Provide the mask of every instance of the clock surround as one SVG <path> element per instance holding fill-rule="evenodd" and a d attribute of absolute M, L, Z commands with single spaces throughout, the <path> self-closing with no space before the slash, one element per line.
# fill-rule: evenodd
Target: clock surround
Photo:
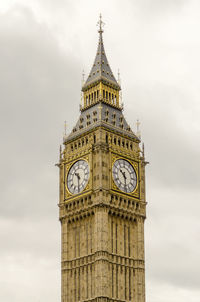
<path fill-rule="evenodd" d="M 116 185 L 120 190 L 128 194 L 133 192 L 136 188 L 137 184 L 137 176 L 134 168 L 132 164 L 128 161 L 122 158 L 120 159 L 118 159 L 114 162 L 112 170 L 113 178 Z"/>
<path fill-rule="evenodd" d="M 89 166 L 86 160 L 80 159 L 82 160 L 77 160 L 76 162 L 72 164 L 68 172 L 66 181 L 68 190 L 71 194 L 78 194 L 82 192 L 85 188 L 86 187 L 89 180 L 89 174 L 90 174 L 89 170 Z"/>

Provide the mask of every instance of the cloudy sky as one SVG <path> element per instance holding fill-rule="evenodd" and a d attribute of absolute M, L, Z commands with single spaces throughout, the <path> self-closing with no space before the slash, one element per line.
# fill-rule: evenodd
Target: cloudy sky
<path fill-rule="evenodd" d="M 200 206 L 200 165 L 199 161 L 200 145 L 200 33 L 200 0 L 112 0 L 108 1 L 104 0 L 0 0 L 0 107 L 1 155 L 0 192 L 1 196 L 0 211 L 0 302 L 21 302 L 60 301 L 60 227 L 58 219 L 58 170 L 54 165 L 58 160 L 59 145 L 62 143 L 63 125 L 66 119 L 69 132 L 77 120 L 79 113 L 80 93 L 82 68 L 88 73 L 95 57 L 98 38 L 96 24 L 101 11 L 105 24 L 104 43 L 108 59 L 115 75 L 119 67 L 121 73 L 123 100 L 125 107 L 124 113 L 133 130 L 138 117 L 141 122 L 142 139 L 145 143 L 146 157 L 150 163 L 147 167 L 147 198 L 148 202 L 146 228 L 146 288 L 147 302 L 199 302 L 200 298 L 200 224 L 199 220 Z"/>

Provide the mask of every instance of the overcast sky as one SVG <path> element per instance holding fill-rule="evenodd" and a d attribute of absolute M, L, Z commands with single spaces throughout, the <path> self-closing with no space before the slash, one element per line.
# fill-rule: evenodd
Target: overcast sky
<path fill-rule="evenodd" d="M 0 0 L 0 107 L 1 155 L 0 192 L 1 196 L 0 211 L 0 302 L 21 302 L 60 301 L 60 227 L 58 219 L 58 170 L 54 165 L 58 160 L 58 150 L 62 140 L 64 120 L 68 123 L 68 133 L 78 120 L 79 110 L 82 68 L 88 74 L 95 56 L 98 39 L 96 24 L 101 11 L 105 24 L 104 43 L 108 59 L 115 76 L 119 67 L 121 74 L 123 100 L 125 108 L 124 115 L 134 131 L 137 118 L 141 121 L 142 139 L 145 143 L 146 159 L 151 162 L 147 167 L 147 199 L 148 203 L 146 226 L 146 302 L 200 302 L 200 224 L 199 220 L 200 206 L 200 120 L 200 4 L 199 0 L 83 0 Z"/>

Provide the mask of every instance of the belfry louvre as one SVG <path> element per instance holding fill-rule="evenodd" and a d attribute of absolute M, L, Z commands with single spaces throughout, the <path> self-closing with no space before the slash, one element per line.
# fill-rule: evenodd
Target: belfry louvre
<path fill-rule="evenodd" d="M 60 189 L 59 216 L 61 224 L 62 245 L 61 273 L 62 277 L 61 292 L 62 302 L 94 301 L 103 302 L 145 302 L 144 224 L 146 214 L 145 185 L 145 163 L 144 148 L 140 149 L 140 138 L 131 129 L 124 117 L 120 94 L 121 89 L 119 81 L 115 79 L 106 56 L 103 41 L 103 23 L 100 16 L 99 25 L 99 40 L 95 60 L 87 80 L 83 83 L 82 90 L 83 97 L 78 120 L 71 133 L 64 137 L 64 147 L 60 152 Z"/>

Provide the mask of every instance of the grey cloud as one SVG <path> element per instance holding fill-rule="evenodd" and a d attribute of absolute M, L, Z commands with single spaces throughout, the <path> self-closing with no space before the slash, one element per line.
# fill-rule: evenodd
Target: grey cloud
<path fill-rule="evenodd" d="M 79 89 L 76 85 L 79 81 L 79 62 L 71 54 L 67 56 L 59 47 L 57 39 L 44 24 L 38 23 L 30 9 L 17 6 L 0 17 L 0 65 L 1 117 L 0 121 L 1 135 L 1 165 L 0 188 L 1 195 L 0 212 L 0 236 L 3 243 L 1 247 L 1 270 L 0 285 L 1 289 L 0 300 L 8 302 L 12 300 L 19 301 L 39 301 L 41 296 L 48 298 L 49 294 L 49 287 L 48 282 L 56 285 L 58 281 L 59 263 L 59 248 L 60 228 L 58 220 L 58 171 L 54 165 L 58 158 L 58 148 L 62 138 L 63 121 L 69 116 L 69 122 L 75 122 L 74 107 L 78 109 Z M 50 291 L 51 298 L 59 297 L 59 285 Z M 29 280 L 27 285 L 25 280 Z"/>
<path fill-rule="evenodd" d="M 62 138 L 63 120 L 67 120 L 69 132 L 79 116 L 78 108 L 80 97 L 80 75 L 82 63 L 77 58 L 82 49 L 74 46 L 83 43 L 89 57 L 89 71 L 94 57 L 86 42 L 87 37 L 74 35 L 72 44 L 60 47 L 60 42 L 55 31 L 43 22 L 35 21 L 42 18 L 42 14 L 37 18 L 30 8 L 17 5 L 0 18 L 0 47 L 1 135 L 1 165 L 0 188 L 1 195 L 0 214 L 0 234 L 3 244 L 0 252 L 2 272 L 0 300 L 7 302 L 12 301 L 37 301 L 42 297 L 49 301 L 55 301 L 60 292 L 58 281 L 60 272 L 59 263 L 59 250 L 60 232 L 58 218 L 58 171 L 54 164 L 58 158 L 58 151 Z M 112 68 L 122 64 L 126 65 L 123 84 L 123 98 L 125 106 L 125 115 L 132 127 L 138 116 L 142 122 L 142 134 L 146 148 L 146 158 L 151 162 L 147 169 L 147 202 L 148 200 L 146 232 L 147 290 L 147 301 L 194 301 L 198 289 L 199 213 L 199 131 L 199 102 L 195 103 L 194 99 L 199 100 L 198 84 L 193 88 L 186 83 L 198 83 L 198 50 L 193 60 L 186 56 L 188 42 L 183 40 L 181 45 L 166 42 L 161 25 L 168 21 L 161 22 L 157 20 L 153 27 L 143 16 L 148 15 L 154 17 L 156 12 L 159 18 L 165 12 L 179 12 L 187 1 L 143 1 L 139 2 L 127 1 L 128 4 L 140 7 L 140 13 L 134 21 L 141 29 L 131 37 L 133 25 L 129 19 L 114 30 L 117 34 L 117 43 L 112 41 L 112 36 L 108 31 L 105 36 L 110 37 L 105 45 L 106 49 L 110 48 L 112 54 L 107 53 Z M 98 16 L 99 12 L 91 10 L 90 1 L 86 1 L 82 7 L 83 19 L 76 5 L 71 2 L 39 1 L 48 14 L 56 11 L 49 23 L 60 16 L 59 9 L 69 7 L 66 14 L 71 15 L 69 23 L 72 27 L 75 22 L 89 22 L 91 14 Z M 109 23 L 122 17 L 120 9 L 121 3 L 117 2 L 114 13 L 110 9 L 110 20 L 104 20 Z M 152 33 L 155 28 L 160 28 L 161 47 Z M 176 293 L 181 289 L 187 290 L 189 299 L 183 298 Z M 173 77 L 173 71 L 180 71 L 184 60 L 184 71 Z M 114 58 L 116 47 L 118 54 L 125 53 L 120 57 Z M 184 52 L 183 61 L 176 59 Z M 179 34 L 174 23 L 175 36 Z M 73 50 L 64 52 L 63 47 Z M 170 287 L 171 296 L 166 295 Z M 178 76 L 185 78 L 180 82 Z M 109 45 L 115 45 L 113 50 Z"/>
<path fill-rule="evenodd" d="M 132 2 L 133 6 L 138 7 L 140 8 L 140 12 L 149 15 L 149 16 L 157 14 L 157 17 L 160 17 L 159 16 L 167 13 L 180 11 L 189 1 L 187 0 L 171 0 L 167 1 L 163 0 L 143 0 L 139 1 L 134 1 Z"/>
<path fill-rule="evenodd" d="M 198 162 L 199 154 L 200 142 L 196 139 L 199 135 L 199 128 L 188 131 L 187 122 L 191 118 L 188 113 L 193 102 L 186 92 L 185 96 L 179 88 L 175 89 L 158 83 L 156 90 L 146 91 L 148 98 L 147 102 L 140 102 L 140 95 L 137 96 L 138 89 L 135 90 L 136 97 L 134 101 L 134 105 L 138 110 L 138 115 L 129 108 L 130 115 L 127 113 L 128 120 L 131 120 L 131 115 L 135 117 L 135 121 L 139 114 L 142 120 L 142 128 L 145 135 L 144 140 L 147 152 L 147 160 L 151 162 L 149 168 L 152 172 L 151 178 L 153 177 L 156 184 L 167 186 L 174 190 L 176 186 L 189 188 L 199 190 L 200 177 L 198 172 L 200 167 L 199 160 Z M 193 118 L 198 122 L 198 114 L 197 114 L 199 109 L 194 107 L 193 110 L 194 111 Z M 143 87 L 139 87 L 144 91 L 148 88 Z M 183 103 L 185 108 L 181 108 Z"/>
<path fill-rule="evenodd" d="M 153 176 L 152 172 L 147 173 L 148 190 L 147 193 L 147 200 L 148 204 L 147 211 L 146 234 L 146 261 L 149 280 L 154 281 L 158 284 L 167 285 L 179 289 L 183 288 L 189 291 L 194 289 L 198 291 L 199 289 L 198 277 L 200 268 L 198 259 L 199 249 L 199 236 L 200 232 L 199 217 L 200 206 L 199 202 L 200 198 L 200 194 L 199 190 L 191 190 L 187 187 L 171 187 L 163 184 L 158 186 L 150 180 Z"/>
<path fill-rule="evenodd" d="M 59 138 L 61 141 L 62 122 L 66 117 L 67 113 L 73 118 L 73 102 L 78 109 L 79 91 L 74 83 L 79 83 L 78 70 L 79 72 L 79 64 L 71 55 L 70 60 L 59 48 L 56 38 L 49 32 L 47 27 L 36 22 L 31 12 L 27 18 L 27 11 L 16 8 L 1 18 L 0 42 L 2 46 L 0 50 L 1 78 L 1 93 L 3 100 L 1 103 L 1 127 L 2 149 L 1 165 L 2 169 L 1 178 L 1 190 L 3 203 L 1 203 L 1 214 L 5 214 L 6 210 L 10 214 L 25 214 L 29 209 L 31 201 L 33 203 L 31 207 L 33 212 L 39 210 L 45 211 L 45 206 L 49 204 L 49 200 L 47 200 L 48 188 L 50 184 L 55 182 L 55 169 L 54 164 L 57 160 L 58 156 L 58 152 Z M 37 203 L 38 210 L 35 209 L 35 203 Z M 56 198 L 56 190 L 53 197 Z M 12 195 L 12 202 L 9 201 Z M 55 142 L 51 140 L 55 137 Z M 30 197 L 30 190 L 32 193 Z"/>

